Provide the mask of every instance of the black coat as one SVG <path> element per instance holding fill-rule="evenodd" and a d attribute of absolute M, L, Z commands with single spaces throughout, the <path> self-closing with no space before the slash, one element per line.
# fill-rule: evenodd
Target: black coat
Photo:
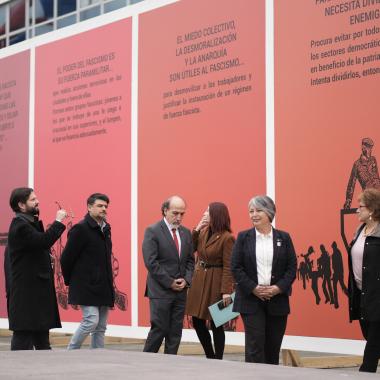
<path fill-rule="evenodd" d="M 361 291 L 357 288 L 353 273 L 352 262 L 351 249 L 365 226 L 364 223 L 358 230 L 353 240 L 350 244 L 349 255 L 349 278 L 348 282 L 349 300 L 349 313 L 350 321 L 358 319 L 361 319 L 369 321 L 380 321 L 380 226 L 378 226 L 373 235 L 366 237 L 364 248 L 362 270 L 362 289 Z"/>
<path fill-rule="evenodd" d="M 10 262 L 11 280 L 9 291 L 9 329 L 16 331 L 45 331 L 51 328 L 61 327 L 54 284 L 54 277 L 50 255 L 50 249 L 59 238 L 65 229 L 64 224 L 56 221 L 44 232 L 42 222 L 29 220 L 24 214 L 17 214 L 11 223 L 8 236 L 8 253 Z"/>
<path fill-rule="evenodd" d="M 239 233 L 233 249 L 231 269 L 234 277 L 237 283 L 233 310 L 241 313 L 250 314 L 255 313 L 259 307 L 260 299 L 252 293 L 258 284 L 257 268 L 256 261 L 256 230 L 254 228 Z M 289 296 L 291 293 L 291 286 L 296 276 L 297 261 L 295 252 L 292 241 L 288 233 L 279 230 L 273 229 L 273 257 L 271 285 L 276 285 L 280 288 L 281 293 L 273 297 L 268 304 L 268 310 L 271 315 L 286 315 L 290 313 L 289 300 Z"/>
<path fill-rule="evenodd" d="M 8 246 L 6 246 L 4 252 L 4 267 L 5 283 L 5 287 L 7 303 L 7 312 L 9 315 L 9 302 L 11 283 L 11 267 L 8 250 Z"/>
<path fill-rule="evenodd" d="M 60 261 L 65 284 L 69 286 L 69 293 L 68 302 L 75 305 L 98 306 L 106 306 L 113 307 L 115 298 L 114 293 L 112 265 L 111 260 L 112 252 L 111 231 L 110 226 L 107 222 L 102 231 L 98 223 L 87 213 L 84 219 L 77 224 L 69 231 L 67 243 L 62 253 Z"/>
<path fill-rule="evenodd" d="M 10 294 L 11 280 L 11 267 L 8 250 L 8 246 L 6 246 L 4 252 L 4 266 L 5 284 L 6 298 L 8 299 Z"/>

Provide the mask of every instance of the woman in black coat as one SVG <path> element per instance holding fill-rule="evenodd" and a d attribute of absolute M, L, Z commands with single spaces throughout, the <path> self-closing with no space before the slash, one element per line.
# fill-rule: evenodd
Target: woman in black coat
<path fill-rule="evenodd" d="M 246 362 L 273 364 L 279 364 L 279 354 L 282 341 L 286 328 L 288 314 L 290 313 L 289 298 L 291 287 L 296 275 L 296 257 L 292 241 L 288 233 L 273 228 L 271 223 L 275 215 L 276 209 L 272 199 L 267 196 L 256 196 L 249 203 L 249 212 L 254 228 L 239 233 L 233 250 L 231 270 L 237 283 L 235 300 L 233 310 L 241 313 L 245 329 L 245 358 Z"/>
<path fill-rule="evenodd" d="M 362 333 L 367 342 L 365 348 L 364 353 L 363 362 L 359 370 L 365 372 L 376 372 L 380 355 L 380 227 L 379 223 L 380 219 L 380 191 L 375 189 L 366 189 L 359 197 L 358 218 L 361 223 L 350 246 L 349 255 L 349 311 L 350 321 L 355 320 L 359 320 Z"/>

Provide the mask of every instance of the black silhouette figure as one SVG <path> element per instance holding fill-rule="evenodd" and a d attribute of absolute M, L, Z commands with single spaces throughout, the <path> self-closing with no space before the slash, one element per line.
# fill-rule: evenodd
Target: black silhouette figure
<path fill-rule="evenodd" d="M 333 273 L 332 279 L 333 283 L 334 300 L 334 304 L 335 308 L 339 308 L 338 297 L 337 285 L 339 281 L 339 283 L 342 290 L 344 294 L 348 295 L 348 290 L 344 283 L 344 269 L 343 264 L 342 255 L 340 251 L 337 246 L 337 243 L 334 241 L 331 246 L 333 250 L 332 253 L 331 258 Z"/>
<path fill-rule="evenodd" d="M 314 265 L 314 261 L 310 259 L 310 256 L 315 252 L 313 246 L 309 246 L 307 254 L 301 254 L 301 255 L 304 259 L 305 265 L 307 270 L 308 276 L 311 280 L 311 287 L 313 292 L 315 296 L 315 299 L 317 306 L 320 302 L 320 298 L 318 290 L 318 278 L 320 277 L 320 273 L 318 269 L 317 265 Z"/>
<path fill-rule="evenodd" d="M 334 297 L 332 289 L 331 278 L 331 262 L 330 257 L 328 253 L 323 244 L 320 245 L 321 255 L 317 261 L 319 271 L 323 280 L 322 284 L 322 288 L 325 298 L 325 303 L 331 302 L 329 303 L 334 305 Z"/>
<path fill-rule="evenodd" d="M 352 199 L 354 192 L 356 181 L 360 183 L 362 190 L 369 188 L 373 188 L 380 189 L 380 181 L 377 163 L 376 158 L 372 154 L 372 150 L 374 143 L 371 138 L 362 138 L 362 153 L 359 159 L 354 162 L 349 180 L 347 187 L 346 196 L 346 200 L 344 205 L 344 209 L 349 209 L 351 206 Z"/>
<path fill-rule="evenodd" d="M 303 289 L 306 289 L 306 282 L 309 281 L 309 271 L 307 265 L 308 264 L 304 261 L 299 262 L 299 266 L 297 272 L 297 277 L 299 281 L 301 277 L 302 279 L 303 285 Z M 300 255 L 303 257 L 306 255 Z"/>
<path fill-rule="evenodd" d="M 338 295 L 338 282 L 342 290 L 345 295 L 348 295 L 348 290 L 344 282 L 344 269 L 342 255 L 335 241 L 331 244 L 332 250 L 332 255 L 330 256 L 324 245 L 320 245 L 321 255 L 317 260 L 313 260 L 312 256 L 315 252 L 312 246 L 309 247 L 306 254 L 299 254 L 304 259 L 298 263 L 298 280 L 303 282 L 303 289 L 306 289 L 307 282 L 311 281 L 311 288 L 314 294 L 316 304 L 319 305 L 321 299 L 319 295 L 318 279 L 322 277 L 322 288 L 325 298 L 325 303 L 333 304 L 335 308 L 339 308 Z"/>

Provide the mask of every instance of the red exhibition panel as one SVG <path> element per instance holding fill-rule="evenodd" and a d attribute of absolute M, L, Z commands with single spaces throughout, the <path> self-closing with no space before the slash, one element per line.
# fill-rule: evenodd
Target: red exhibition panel
<path fill-rule="evenodd" d="M 129 325 L 131 316 L 130 231 L 130 209 L 131 105 L 131 19 L 127 19 L 39 47 L 36 51 L 36 105 L 35 128 L 35 188 L 40 200 L 43 220 L 47 223 L 53 220 L 58 206 L 64 208 L 74 216 L 69 222 L 78 223 L 87 212 L 86 199 L 92 192 L 105 192 L 110 198 L 110 205 L 108 211 L 108 220 L 112 227 L 113 251 L 113 264 L 117 301 L 109 320 L 110 324 Z M 60 306 L 61 319 L 65 321 L 79 321 L 81 314 L 67 304 L 67 290 L 64 285 L 59 266 L 59 257 L 66 240 L 66 232 L 63 239 L 54 246 L 54 254 L 56 262 L 55 273 L 57 293 Z"/>
<path fill-rule="evenodd" d="M 275 1 L 275 91 L 276 197 L 278 209 L 277 226 L 290 232 L 294 240 L 298 257 L 298 274 L 292 297 L 292 313 L 289 319 L 287 333 L 293 335 L 356 339 L 362 339 L 357 322 L 349 325 L 347 298 L 344 293 L 347 282 L 347 250 L 345 246 L 343 236 L 350 242 L 358 222 L 353 209 L 358 206 L 357 197 L 362 188 L 380 187 L 380 182 L 376 160 L 380 155 L 380 142 L 378 94 L 380 85 L 378 3 L 371 1 L 330 2 L 321 0 L 313 1 L 295 0 L 290 2 Z"/>
<path fill-rule="evenodd" d="M 250 227 L 247 208 L 248 200 L 255 194 L 266 192 L 265 134 L 265 1 L 237 0 L 232 2 L 228 0 L 186 0 L 141 15 L 139 19 L 139 157 L 138 186 L 139 212 L 138 219 L 139 241 L 139 324 L 147 325 L 149 320 L 148 303 L 144 297 L 146 273 L 142 257 L 141 246 L 145 228 L 161 218 L 160 207 L 165 198 L 176 193 L 183 196 L 189 206 L 183 225 L 194 227 L 211 201 L 224 201 L 229 207 L 234 233 Z"/>
<path fill-rule="evenodd" d="M 10 221 L 14 215 L 9 206 L 9 199 L 12 189 L 16 187 L 23 187 L 28 185 L 28 152 L 29 130 L 29 67 L 30 57 L 29 50 L 0 60 L 0 158 L 1 162 L 0 169 L 1 186 L 0 187 L 0 207 L 1 211 L 0 226 L 0 263 L 4 262 L 4 253 Z M 7 318 L 5 292 L 5 283 L 3 270 L 3 266 L 1 263 L 0 278 L 0 318 Z"/>

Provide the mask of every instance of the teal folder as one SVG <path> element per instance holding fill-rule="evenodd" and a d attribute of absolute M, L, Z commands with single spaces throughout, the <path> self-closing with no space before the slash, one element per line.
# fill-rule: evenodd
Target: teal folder
<path fill-rule="evenodd" d="M 234 299 L 235 297 L 235 292 L 231 294 L 232 302 L 230 305 L 221 309 L 219 308 L 218 304 L 222 302 L 223 301 L 219 301 L 209 307 L 209 311 L 216 327 L 218 327 L 224 324 L 240 315 L 240 313 L 232 311 Z"/>

